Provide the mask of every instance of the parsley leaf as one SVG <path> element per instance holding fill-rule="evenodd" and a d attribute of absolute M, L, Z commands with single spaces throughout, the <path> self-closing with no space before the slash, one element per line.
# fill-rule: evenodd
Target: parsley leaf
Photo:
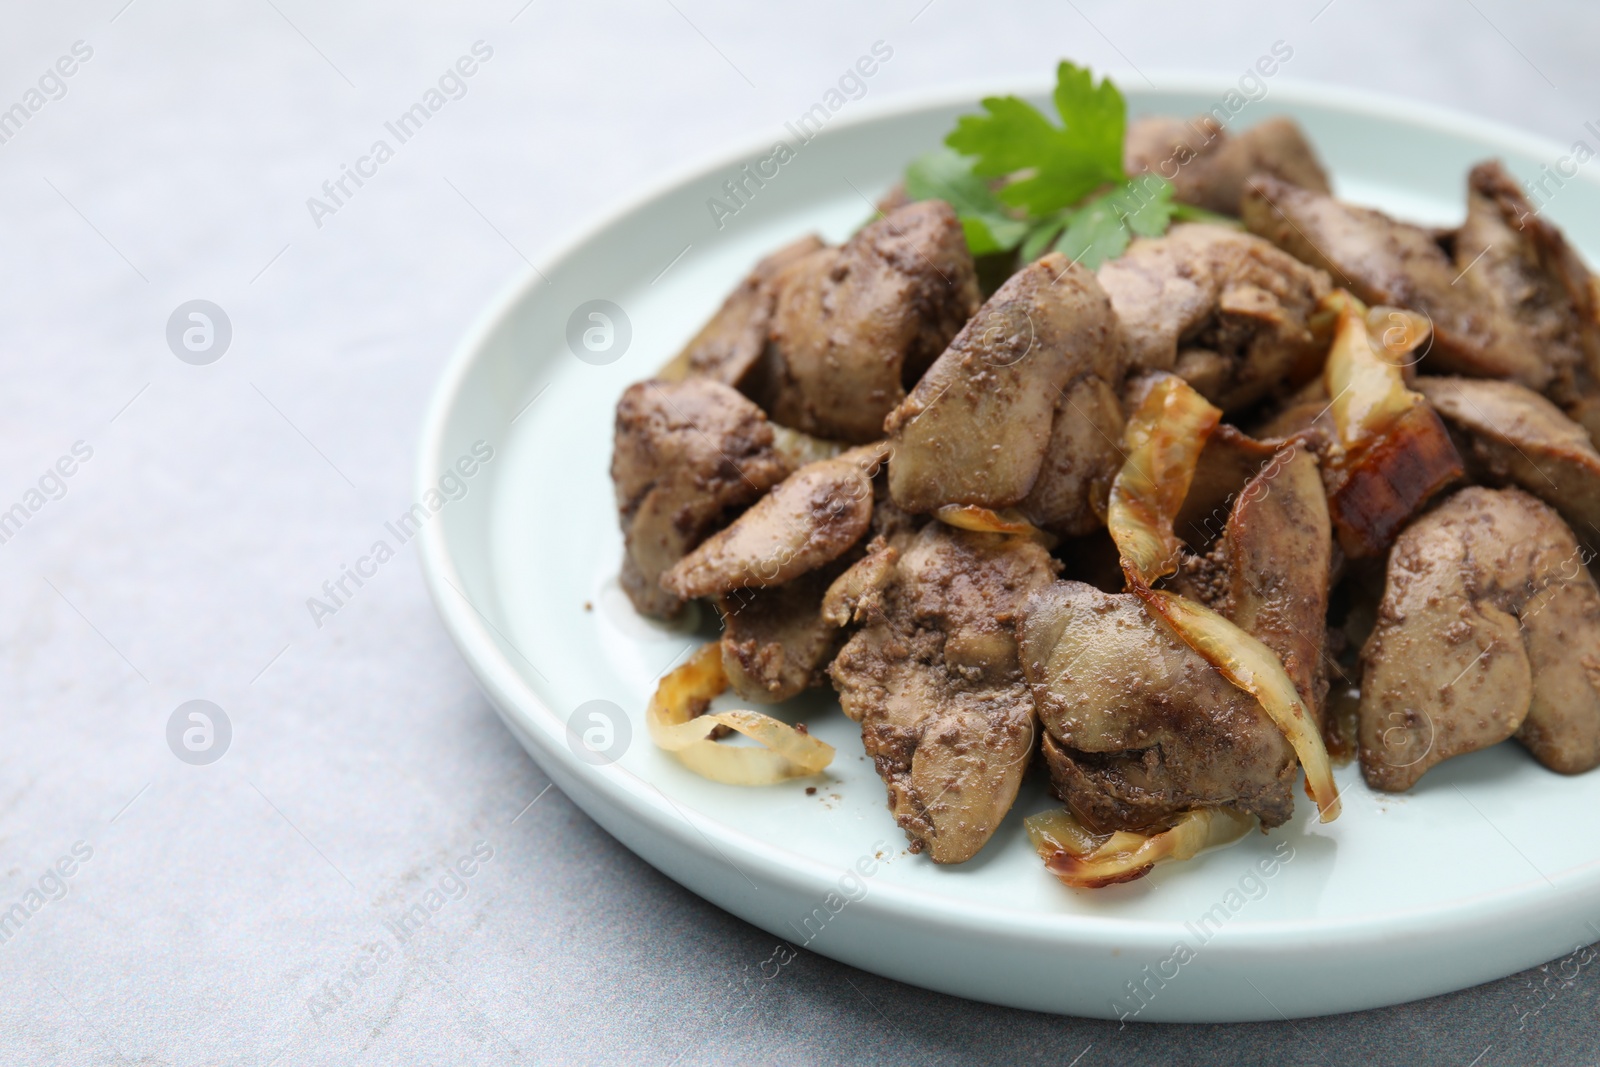
<path fill-rule="evenodd" d="M 1177 221 L 1201 222 L 1228 227 L 1243 231 L 1245 227 L 1242 220 L 1182 202 L 1174 202 L 1171 211 L 1172 220 Z"/>
<path fill-rule="evenodd" d="M 1134 236 L 1159 236 L 1165 232 L 1173 216 L 1172 187 L 1169 182 L 1151 175 L 1142 175 L 1099 195 L 1071 213 L 1065 232 L 1054 248 L 1093 271 L 1105 260 L 1120 256 Z"/>
<path fill-rule="evenodd" d="M 1068 211 L 1054 216 L 1035 226 L 1021 245 L 1020 257 L 1024 263 L 1031 262 L 1047 252 L 1069 222 L 1072 213 Z"/>
<path fill-rule="evenodd" d="M 1111 191 L 1107 196 L 1122 213 L 1129 229 L 1136 235 L 1150 237 L 1160 236 L 1166 232 L 1175 213 L 1176 205 L 1173 201 L 1174 189 L 1170 182 L 1153 175 L 1146 174 L 1130 179 L 1123 187 Z"/>
<path fill-rule="evenodd" d="M 1130 241 L 1130 235 L 1107 197 L 1098 197 L 1072 214 L 1071 220 L 1056 246 L 1057 250 L 1093 271 L 1103 261 L 1117 257 L 1125 250 Z"/>
<path fill-rule="evenodd" d="M 1089 69 L 1061 62 L 1052 101 L 1062 122 L 1059 126 L 1034 106 L 1014 96 L 985 98 L 981 103 L 985 114 L 962 116 L 945 140 L 947 147 L 919 158 L 906 170 L 905 191 L 912 200 L 939 198 L 950 203 L 960 219 L 971 253 L 981 255 L 1018 249 L 1022 262 L 1031 262 L 1054 248 L 1092 270 L 1123 252 L 1134 236 L 1160 236 L 1174 220 L 1232 221 L 1174 201 L 1171 183 L 1153 174 L 1127 175 L 1121 159 L 1126 128 L 1126 103 L 1109 78 L 1096 83 Z"/>
<path fill-rule="evenodd" d="M 980 103 L 989 114 L 962 116 L 945 143 L 960 153 L 975 157 L 973 173 L 986 179 L 1019 175 L 1002 189 L 998 198 L 1007 204 L 1026 209 L 1030 215 L 1044 215 L 1071 206 L 1107 182 L 1123 181 L 1122 151 L 1127 109 L 1122 95 L 1107 78 L 1095 86 L 1091 72 L 1064 61 L 1058 66 L 1054 103 L 1064 125 L 1057 127 L 1034 106 L 1014 96 L 984 98 Z"/>
<path fill-rule="evenodd" d="M 908 167 L 905 177 L 905 192 L 911 200 L 942 199 L 949 203 L 960 218 L 970 252 L 975 256 L 1015 248 L 1028 228 L 1027 222 L 1010 217 L 1005 207 L 990 188 L 988 181 L 974 174 L 973 161 L 947 149 L 941 149 L 918 158 Z"/>

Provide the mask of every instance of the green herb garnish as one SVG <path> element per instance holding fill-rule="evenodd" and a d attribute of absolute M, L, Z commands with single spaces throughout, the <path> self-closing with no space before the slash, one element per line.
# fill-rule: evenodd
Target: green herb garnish
<path fill-rule="evenodd" d="M 1029 231 L 1028 222 L 1013 217 L 991 190 L 988 182 L 974 173 L 971 161 L 950 150 L 938 150 L 914 160 L 905 174 L 906 195 L 912 200 L 941 199 L 951 204 L 962 223 L 969 249 L 974 256 L 1015 248 Z"/>
<path fill-rule="evenodd" d="M 1026 262 L 1055 249 L 1091 269 L 1123 252 L 1134 235 L 1159 236 L 1174 219 L 1210 217 L 1209 213 L 1173 202 L 1171 183 L 1152 173 L 1130 178 L 1122 165 L 1127 103 L 1108 77 L 1096 84 L 1089 70 L 1064 61 L 1059 64 L 1053 98 L 1061 126 L 1018 96 L 983 98 L 984 114 L 963 116 L 945 140 L 947 147 L 917 158 L 907 169 L 904 188 L 912 200 L 939 198 L 950 203 L 960 218 L 971 253 L 977 256 L 1019 248 Z"/>

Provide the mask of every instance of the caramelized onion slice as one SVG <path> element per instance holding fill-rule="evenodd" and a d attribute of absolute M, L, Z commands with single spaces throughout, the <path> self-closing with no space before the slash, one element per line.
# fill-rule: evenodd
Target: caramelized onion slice
<path fill-rule="evenodd" d="M 1203 850 L 1239 841 L 1254 825 L 1256 820 L 1226 807 L 1183 813 L 1169 829 L 1150 834 L 1123 831 L 1108 835 L 1093 835 L 1067 811 L 1058 809 L 1029 816 L 1024 823 L 1034 848 L 1044 860 L 1047 870 L 1068 886 L 1079 888 L 1099 888 L 1144 877 L 1159 862 L 1188 860 Z"/>
<path fill-rule="evenodd" d="M 709 702 L 728 687 L 718 642 L 703 645 L 688 661 L 662 678 L 647 708 L 647 723 L 653 742 L 705 778 L 732 785 L 765 785 L 818 773 L 831 763 L 835 750 L 829 745 L 768 715 L 748 710 L 702 713 Z M 720 744 L 711 738 L 719 727 L 726 727 L 757 741 L 761 748 Z"/>
<path fill-rule="evenodd" d="M 1165 591 L 1135 588 L 1135 592 L 1196 651 L 1237 687 L 1253 695 L 1294 749 L 1306 774 L 1307 791 L 1318 806 L 1323 823 L 1336 819 L 1341 808 L 1330 762 L 1319 728 L 1277 655 L 1263 643 L 1219 614 L 1195 602 Z"/>
<path fill-rule="evenodd" d="M 1027 536 L 1053 546 L 1055 540 L 1053 536 L 1035 526 L 1015 508 L 1006 508 L 999 511 L 975 505 L 952 505 L 939 506 L 934 513 L 936 518 L 948 525 L 969 531 L 999 533 Z"/>
<path fill-rule="evenodd" d="M 1335 440 L 1323 458 L 1330 512 L 1341 547 L 1349 558 L 1373 558 L 1386 552 L 1401 528 L 1437 493 L 1463 474 L 1463 463 L 1441 419 L 1421 394 L 1406 387 L 1406 368 L 1416 361 L 1415 350 L 1431 336 L 1429 320 L 1412 312 L 1386 307 L 1369 308 L 1341 289 L 1323 300 L 1323 309 L 1337 318 L 1336 334 L 1323 372 Z"/>
<path fill-rule="evenodd" d="M 1193 601 L 1151 587 L 1152 582 L 1176 570 L 1181 546 L 1172 523 L 1185 498 L 1201 453 L 1221 414 L 1180 377 L 1166 376 L 1153 383 L 1127 425 L 1125 444 L 1127 458 L 1113 485 L 1108 521 L 1131 592 L 1235 686 L 1252 695 L 1289 741 L 1306 773 L 1308 791 L 1317 804 L 1324 822 L 1338 817 L 1339 804 L 1326 749 L 1314 720 L 1276 654 L 1233 622 Z"/>
<path fill-rule="evenodd" d="M 1146 584 L 1177 570 L 1181 545 L 1173 529 L 1173 521 L 1187 496 L 1200 454 L 1223 414 L 1181 378 L 1164 374 L 1150 386 L 1127 424 L 1124 441 L 1126 459 L 1110 490 L 1107 521 L 1126 569 L 1130 564 Z"/>
<path fill-rule="evenodd" d="M 1330 410 L 1343 453 L 1357 454 L 1386 433 L 1415 406 L 1424 401 L 1421 395 L 1406 387 L 1403 369 L 1412 353 L 1429 337 L 1429 321 L 1415 313 L 1387 307 L 1368 308 L 1345 290 L 1338 290 L 1325 299 L 1325 306 L 1337 314 L 1336 334 L 1324 370 L 1324 381 L 1331 401 Z"/>

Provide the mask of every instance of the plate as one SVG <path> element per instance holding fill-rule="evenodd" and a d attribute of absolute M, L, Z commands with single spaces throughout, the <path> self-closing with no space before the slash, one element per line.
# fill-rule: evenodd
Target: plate
<path fill-rule="evenodd" d="M 774 953 L 760 965 L 770 978 L 802 947 L 888 977 L 960 996 L 1026 1009 L 1145 1021 L 1261 1020 L 1358 1010 L 1432 995 L 1504 976 L 1600 939 L 1600 888 L 1600 773 L 1566 779 L 1541 769 L 1514 743 L 1446 762 L 1402 797 L 1368 792 L 1355 765 L 1339 769 L 1345 814 L 1323 827 L 1303 796 L 1289 825 L 1108 891 L 1072 891 L 1048 876 L 1026 840 L 1021 817 L 1051 805 L 1035 773 L 994 839 L 973 862 L 944 868 L 909 853 L 854 725 L 823 695 L 783 709 L 839 750 L 821 778 L 752 790 L 697 778 L 650 743 L 642 714 L 657 679 L 712 631 L 655 625 L 635 615 L 615 579 L 622 552 L 608 473 L 614 403 L 627 384 L 650 375 L 683 345 L 760 255 L 811 230 L 838 242 L 869 217 L 872 201 L 993 87 L 980 85 L 873 110 L 851 101 L 807 142 L 788 130 L 677 178 L 614 213 L 495 301 L 453 356 L 426 417 L 416 489 L 422 566 L 444 624 L 507 725 L 551 779 L 605 829 L 671 879 L 774 935 Z M 1392 99 L 1279 82 L 1233 117 L 1237 128 L 1283 112 L 1304 124 L 1344 196 L 1429 224 L 1459 221 L 1469 165 L 1499 155 L 1519 177 L 1536 177 L 1569 149 L 1472 119 Z M 1195 79 L 1127 91 L 1133 113 L 1197 114 L 1226 104 L 1233 84 Z M 1600 186 L 1571 178 L 1548 201 L 1547 210 L 1594 263 L 1600 250 Z M 731 212 L 709 208 L 746 164 L 770 157 L 780 137 L 792 156 Z M 1047 88 L 1004 86 L 1043 103 Z"/>

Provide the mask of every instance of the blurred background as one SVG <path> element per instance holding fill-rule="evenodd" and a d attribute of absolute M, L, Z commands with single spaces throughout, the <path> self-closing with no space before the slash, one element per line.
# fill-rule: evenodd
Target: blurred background
<path fill-rule="evenodd" d="M 1066 56 L 1132 84 L 1159 73 L 1239 74 L 1276 40 L 1293 47 L 1280 78 L 1359 87 L 1432 102 L 1569 143 L 1600 116 L 1600 6 L 1511 0 L 1017 3 L 954 0 L 749 6 L 718 0 L 652 0 L 616 5 L 474 0 L 435 5 L 295 0 L 67 0 L 47 5 L 9 0 L 0 11 L 0 360 L 0 909 L 39 894 L 26 923 L 0 928 L 0 978 L 8 992 L 0 1055 L 5 1064 L 377 1064 L 825 1062 L 960 1063 L 1589 1063 L 1600 1032 L 1594 979 L 1548 968 L 1433 1001 L 1350 1017 L 1231 1027 L 1127 1027 L 996 1009 L 916 990 L 804 953 L 774 981 L 760 977 L 774 939 L 682 891 L 621 848 L 554 789 L 495 718 L 436 620 L 408 546 L 330 618 L 310 618 L 305 604 L 407 506 L 421 414 L 449 351 L 495 293 L 605 211 L 670 174 L 782 129 L 875 40 L 895 49 L 868 89 L 875 105 L 955 82 L 1040 81 Z M 392 121 L 465 54 L 479 60 L 457 96 L 361 183 L 328 193 Z M 436 889 L 448 902 L 398 950 L 384 923 Z"/>

